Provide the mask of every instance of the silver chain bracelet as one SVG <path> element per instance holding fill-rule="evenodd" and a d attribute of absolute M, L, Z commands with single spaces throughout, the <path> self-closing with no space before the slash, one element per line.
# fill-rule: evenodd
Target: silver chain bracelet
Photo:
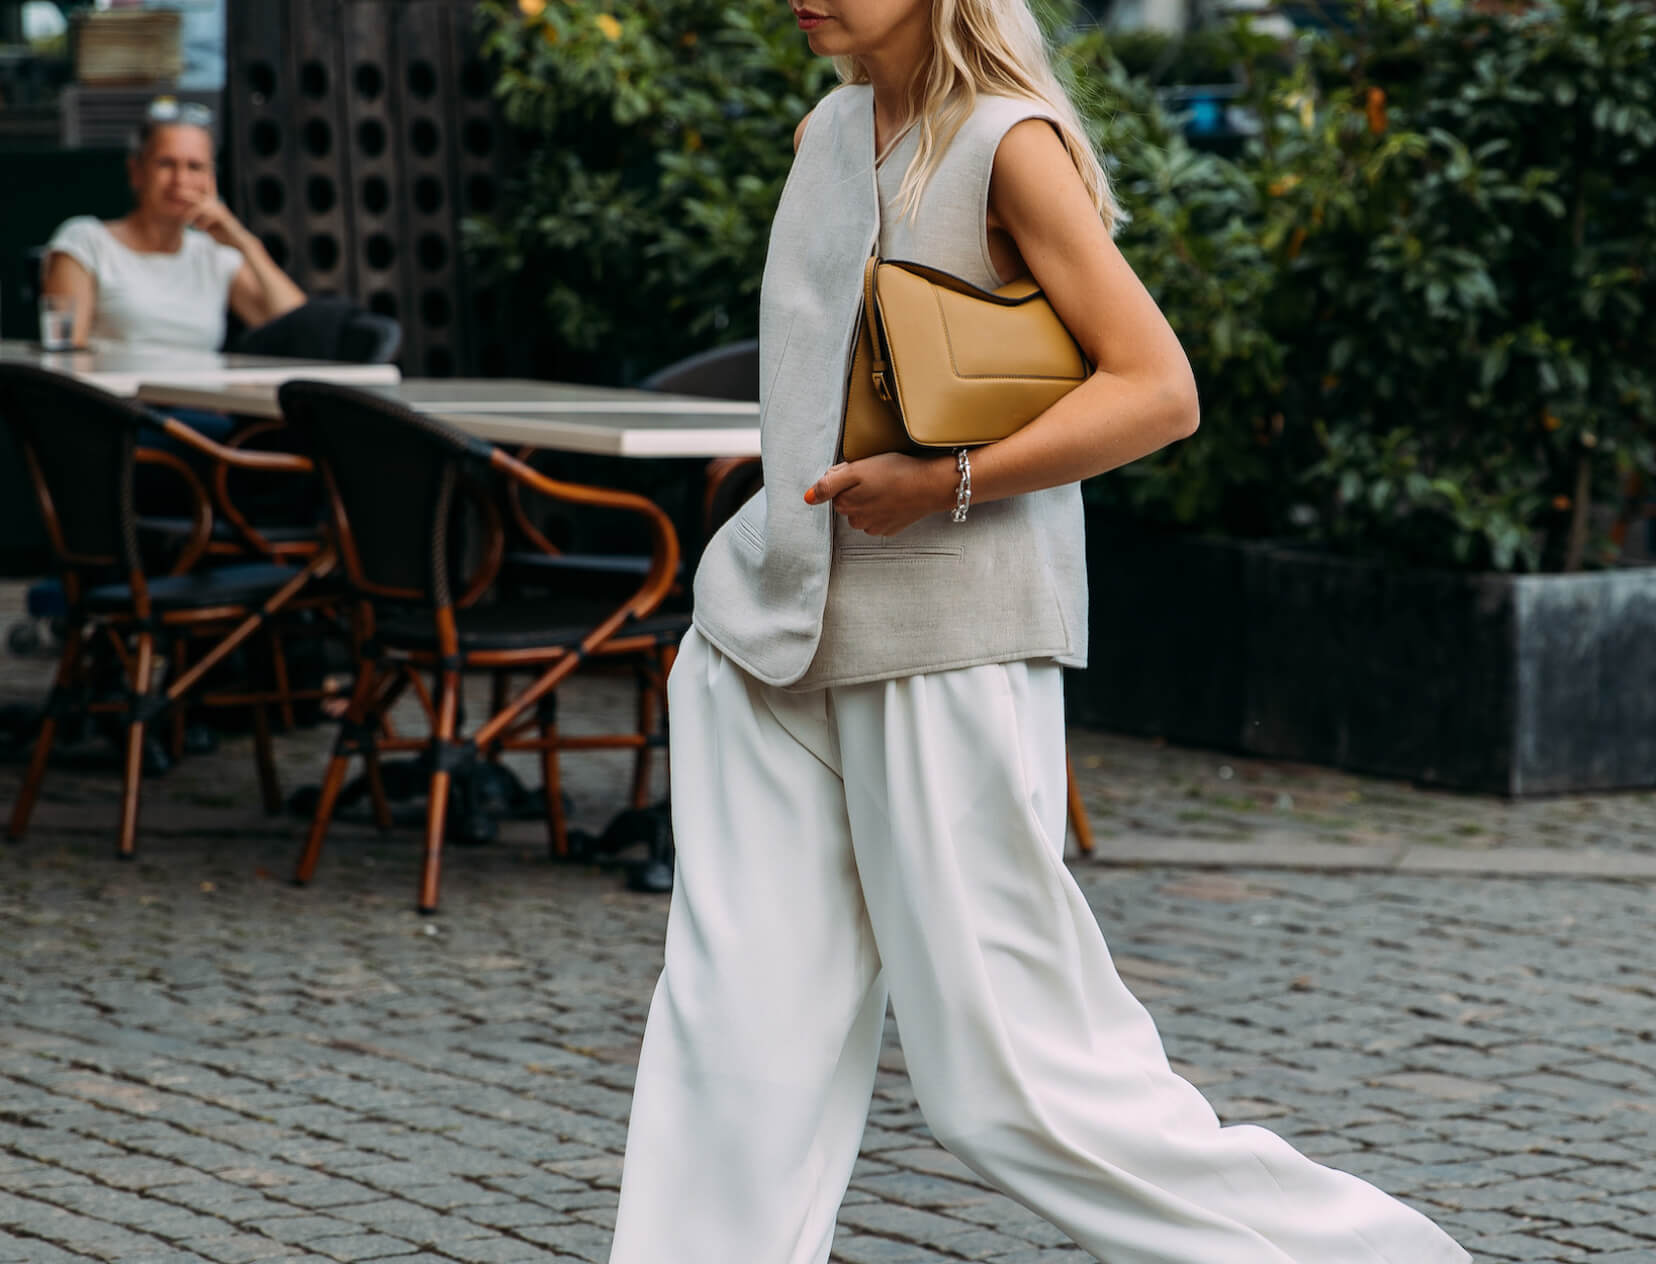
<path fill-rule="evenodd" d="M 966 521 L 971 499 L 971 468 L 968 449 L 963 447 L 956 450 L 956 463 L 959 479 L 957 486 L 955 504 L 952 514 L 952 523 L 962 523 Z"/>

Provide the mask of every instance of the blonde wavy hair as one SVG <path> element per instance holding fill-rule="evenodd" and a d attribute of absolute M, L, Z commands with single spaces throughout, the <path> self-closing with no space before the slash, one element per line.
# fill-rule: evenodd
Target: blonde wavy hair
<path fill-rule="evenodd" d="M 1051 50 L 1026 0 L 931 0 L 932 54 L 917 80 L 918 148 L 897 194 L 901 216 L 913 214 L 948 145 L 973 110 L 978 94 L 1001 95 L 1036 102 L 1051 112 L 1070 157 L 1106 227 L 1113 233 L 1124 220 L 1104 169 L 1085 132 L 1078 113 L 1051 66 Z M 869 76 L 855 56 L 834 57 L 834 66 L 843 84 L 868 83 Z"/>

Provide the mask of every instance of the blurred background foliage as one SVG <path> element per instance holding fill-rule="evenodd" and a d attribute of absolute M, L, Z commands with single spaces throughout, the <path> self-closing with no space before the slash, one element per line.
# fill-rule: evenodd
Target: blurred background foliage
<path fill-rule="evenodd" d="M 1303 540 L 1346 553 L 1454 569 L 1571 570 L 1615 560 L 1605 523 L 1628 474 L 1653 471 L 1656 374 L 1656 11 L 1628 0 L 1548 0 L 1510 8 L 1363 0 L 1286 40 L 1241 19 L 1178 38 L 1103 30 L 1069 0 L 1041 0 L 1058 61 L 1131 217 L 1117 240 L 1185 343 L 1203 395 L 1203 427 L 1194 439 L 1088 484 L 1088 497 L 1105 511 L 1176 529 Z M 514 302 L 536 374 L 626 384 L 685 354 L 754 333 L 766 232 L 790 159 L 792 126 L 836 80 L 775 0 L 520 0 L 479 6 L 522 158 L 505 210 L 467 225 L 470 257 Z M 1193 142 L 1179 84 L 1224 84 L 1230 145 Z"/>
<path fill-rule="evenodd" d="M 499 60 L 497 91 L 508 121 L 520 131 L 522 162 L 500 213 L 467 224 L 469 257 L 516 299 L 519 327 L 536 330 L 533 369 L 541 376 L 577 381 L 631 382 L 684 355 L 756 333 L 758 290 L 770 221 L 790 164 L 794 125 L 837 80 L 830 63 L 811 54 L 787 6 L 767 0 L 636 0 L 614 5 L 583 0 L 492 0 L 479 6 L 488 52 Z"/>

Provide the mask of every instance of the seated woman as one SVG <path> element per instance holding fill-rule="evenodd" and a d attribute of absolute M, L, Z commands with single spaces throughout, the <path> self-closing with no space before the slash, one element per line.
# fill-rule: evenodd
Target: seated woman
<path fill-rule="evenodd" d="M 160 98 L 151 104 L 137 134 L 127 167 L 136 205 L 124 218 L 105 222 L 93 216 L 76 216 L 60 226 L 48 244 L 42 286 L 44 294 L 68 296 L 75 301 L 74 340 L 78 346 L 89 340 L 162 344 L 214 351 L 225 342 L 227 308 L 249 327 L 260 325 L 304 304 L 304 293 L 274 262 L 262 243 L 238 221 L 217 195 L 211 111 L 201 105 Z"/>

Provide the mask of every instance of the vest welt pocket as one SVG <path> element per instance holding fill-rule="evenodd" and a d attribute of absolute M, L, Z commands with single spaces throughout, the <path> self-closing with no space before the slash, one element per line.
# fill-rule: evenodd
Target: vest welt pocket
<path fill-rule="evenodd" d="M 761 554 L 765 551 L 765 542 L 763 536 L 757 527 L 745 516 L 738 516 L 732 519 L 733 529 L 738 539 L 754 551 Z"/>
<path fill-rule="evenodd" d="M 959 560 L 963 553 L 962 549 L 943 546 L 901 545 L 841 545 L 836 550 L 836 558 L 849 562 L 867 562 L 894 561 L 908 559 L 938 559 Z"/>

